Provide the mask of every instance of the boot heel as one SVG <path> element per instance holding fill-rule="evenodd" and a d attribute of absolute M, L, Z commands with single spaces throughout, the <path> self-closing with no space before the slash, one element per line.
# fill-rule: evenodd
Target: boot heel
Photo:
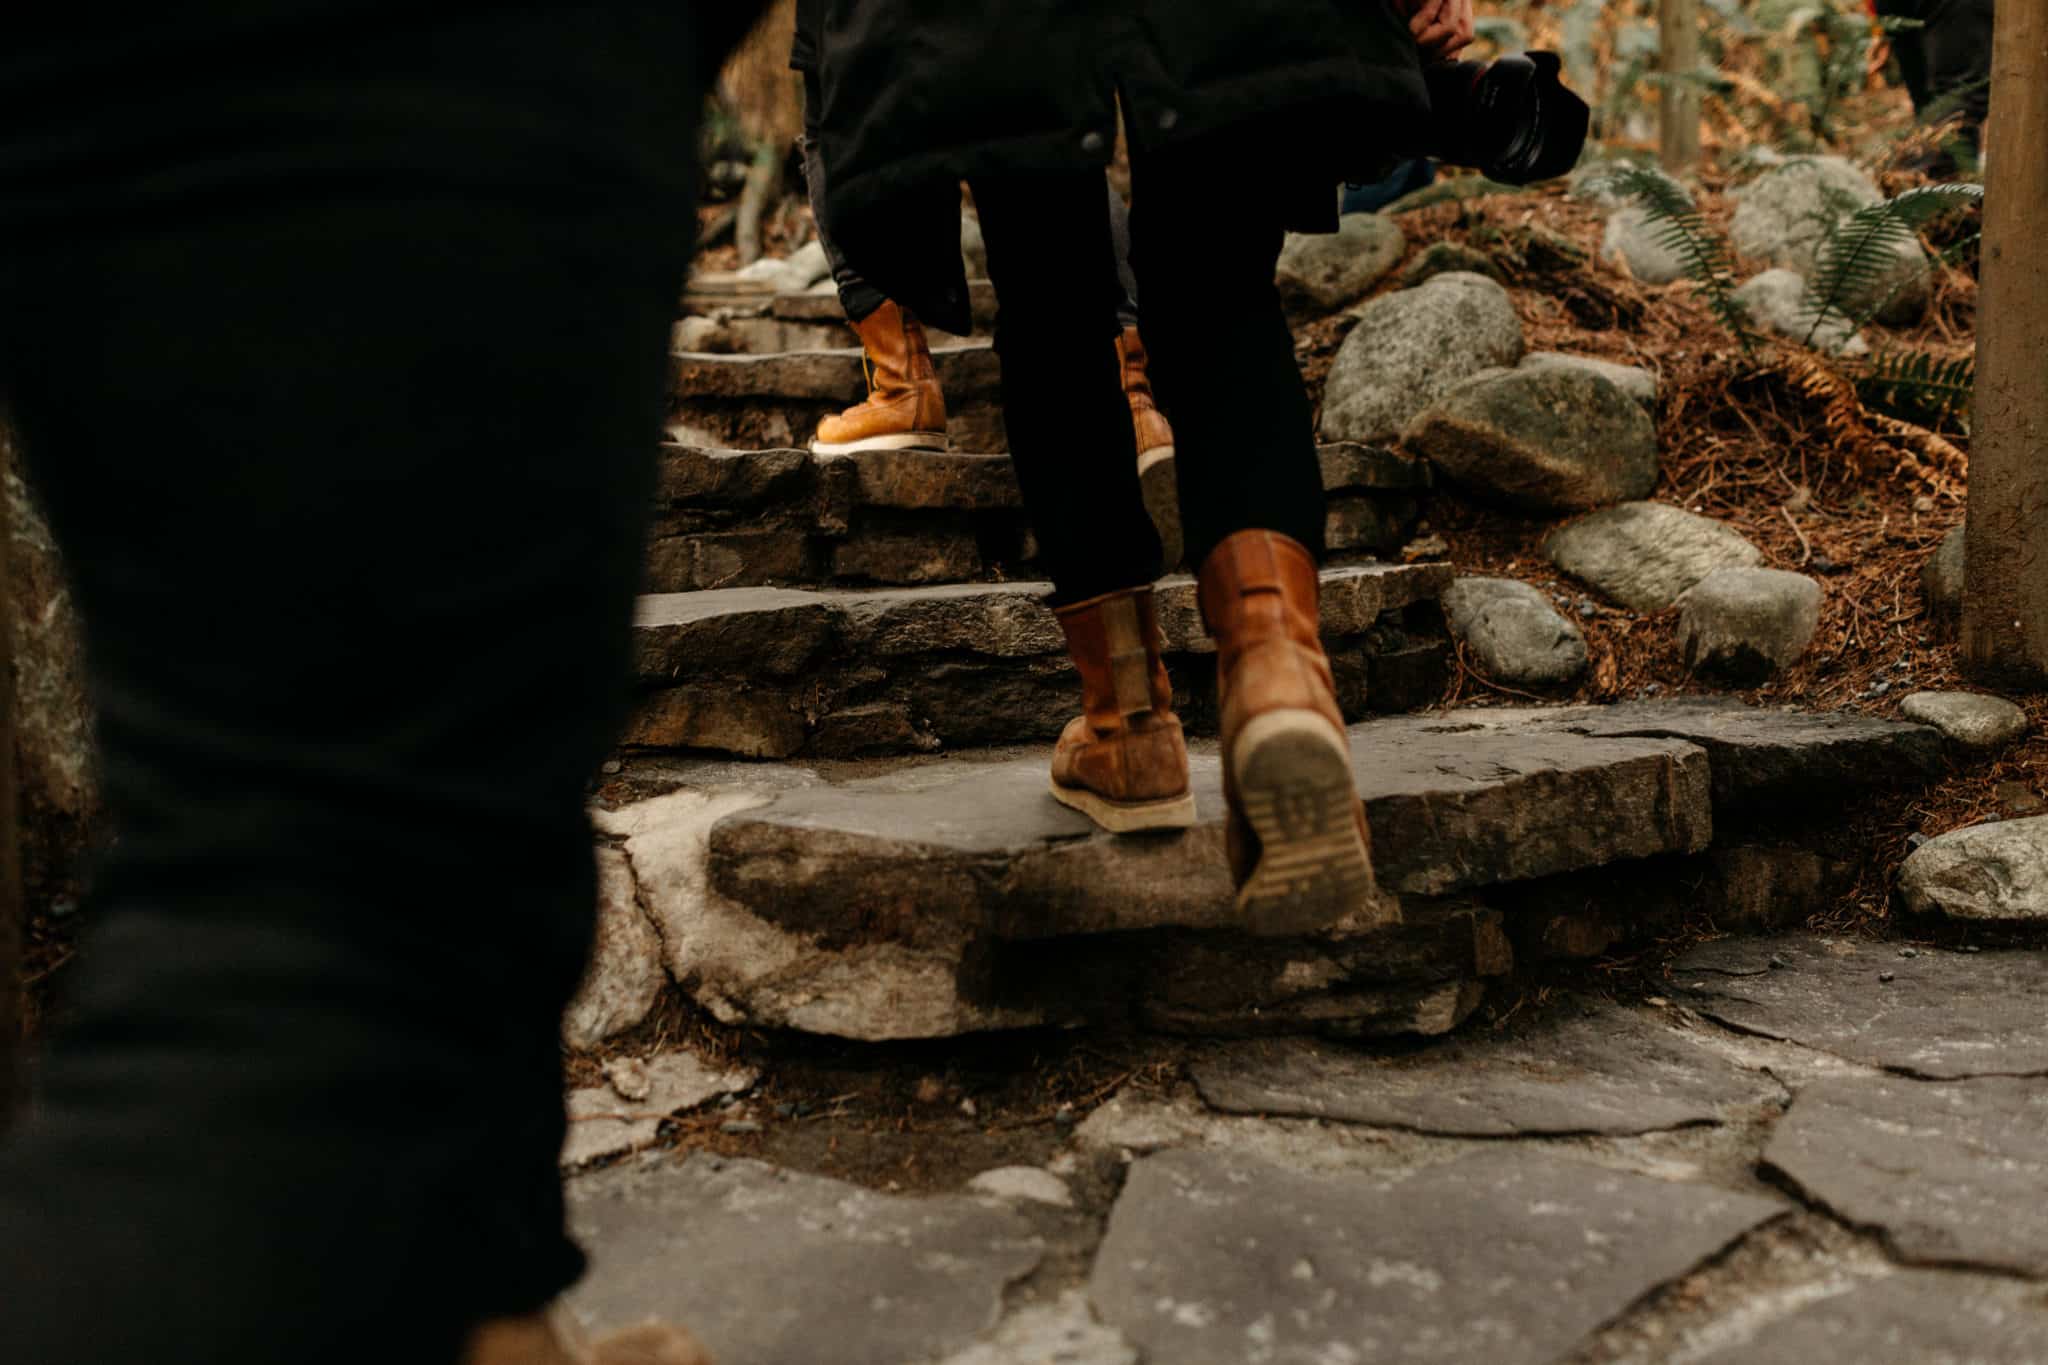
<path fill-rule="evenodd" d="M 1236 903 L 1251 933 L 1262 935 L 1302 934 L 1327 927 L 1374 903 L 1375 885 L 1367 843 L 1358 826 L 1355 782 L 1343 733 L 1320 713 L 1305 709 L 1284 709 L 1253 717 L 1236 738 L 1229 756 L 1240 814 L 1259 840 L 1259 859 L 1239 892 Z"/>

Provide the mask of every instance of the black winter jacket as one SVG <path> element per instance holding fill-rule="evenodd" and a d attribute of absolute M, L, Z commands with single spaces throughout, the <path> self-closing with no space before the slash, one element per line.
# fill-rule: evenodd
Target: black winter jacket
<path fill-rule="evenodd" d="M 1267 193 L 1281 222 L 1304 231 L 1333 229 L 1336 181 L 1369 178 L 1429 108 L 1415 43 L 1387 0 L 800 0 L 796 62 L 816 62 L 821 103 L 817 114 L 827 175 L 827 213 L 841 248 L 878 287 L 948 330 L 966 331 L 966 291 L 954 245 L 958 180 L 991 173 L 1083 169 L 1106 164 L 1112 153 L 1120 97 L 1127 135 L 1137 151 L 1258 128 L 1259 165 L 1218 165 L 1219 193 Z"/>

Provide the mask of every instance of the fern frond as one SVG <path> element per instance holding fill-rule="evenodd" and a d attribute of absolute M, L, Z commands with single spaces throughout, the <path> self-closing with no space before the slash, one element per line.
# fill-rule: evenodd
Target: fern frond
<path fill-rule="evenodd" d="M 1946 357 L 1926 352 L 1890 352 L 1877 357 L 1857 383 L 1866 404 L 1900 416 L 1924 420 L 1929 426 L 1938 426 L 1953 415 L 1966 415 L 1971 402 L 1974 384 L 1974 356 Z"/>
<path fill-rule="evenodd" d="M 1850 333 L 1856 331 L 1884 308 L 1901 285 L 1883 291 L 1883 285 L 1903 251 L 1918 249 L 1918 230 L 1942 214 L 1982 201 L 1983 186 L 1962 182 L 1915 187 L 1888 201 L 1862 207 L 1834 225 L 1822 246 L 1809 294 L 1812 320 L 1803 343 L 1809 346 L 1830 320 L 1840 321 Z"/>
<path fill-rule="evenodd" d="M 1692 280 L 1710 310 L 1747 353 L 1754 347 L 1746 316 L 1733 297 L 1734 257 L 1728 245 L 1705 221 L 1687 188 L 1657 166 L 1624 162 L 1599 175 L 1596 184 L 1602 190 L 1640 205 L 1659 245 L 1684 263 L 1686 274 Z"/>

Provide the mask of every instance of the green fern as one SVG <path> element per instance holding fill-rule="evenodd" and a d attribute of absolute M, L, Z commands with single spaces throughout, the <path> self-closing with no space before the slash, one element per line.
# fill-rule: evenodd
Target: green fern
<path fill-rule="evenodd" d="M 1832 320 L 1853 333 L 1884 309 L 1904 282 L 1882 289 L 1902 252 L 1919 249 L 1918 230 L 1941 215 L 1982 201 L 1983 186 L 1962 182 L 1915 187 L 1888 201 L 1862 207 L 1836 223 L 1823 243 L 1808 295 L 1813 318 L 1803 344 L 1811 346 L 1815 338 Z"/>
<path fill-rule="evenodd" d="M 1753 337 L 1743 310 L 1733 297 L 1734 257 L 1727 243 L 1707 225 L 1687 188 L 1660 168 L 1650 164 L 1620 163 L 1602 173 L 1594 183 L 1599 190 L 1633 201 L 1643 209 L 1648 226 L 1653 227 L 1659 245 L 1679 258 L 1708 308 L 1747 352 L 1753 348 Z"/>
<path fill-rule="evenodd" d="M 1925 352 L 1887 352 L 1875 358 L 1856 382 L 1859 393 L 1866 405 L 1936 428 L 1952 418 L 1966 424 L 1974 383 L 1974 356 L 1945 357 Z"/>

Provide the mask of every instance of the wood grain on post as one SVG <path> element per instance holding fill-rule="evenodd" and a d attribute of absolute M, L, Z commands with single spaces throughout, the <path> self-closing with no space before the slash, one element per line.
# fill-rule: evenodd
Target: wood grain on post
<path fill-rule="evenodd" d="M 1700 156 L 1701 91 L 1693 77 L 1700 65 L 1698 0 L 1659 0 L 1660 68 L 1665 79 L 1659 97 L 1660 162 L 1666 170 L 1676 173 L 1692 170 Z"/>
<path fill-rule="evenodd" d="M 2048 144 L 2048 7 L 2039 0 L 2017 0 L 1997 7 L 1979 296 L 1962 629 L 1964 664 L 1980 678 L 2033 686 L 2048 679 L 2048 437 L 2048 254 L 2039 247 L 2041 225 L 2048 220 L 2048 166 L 2040 150 Z"/>

